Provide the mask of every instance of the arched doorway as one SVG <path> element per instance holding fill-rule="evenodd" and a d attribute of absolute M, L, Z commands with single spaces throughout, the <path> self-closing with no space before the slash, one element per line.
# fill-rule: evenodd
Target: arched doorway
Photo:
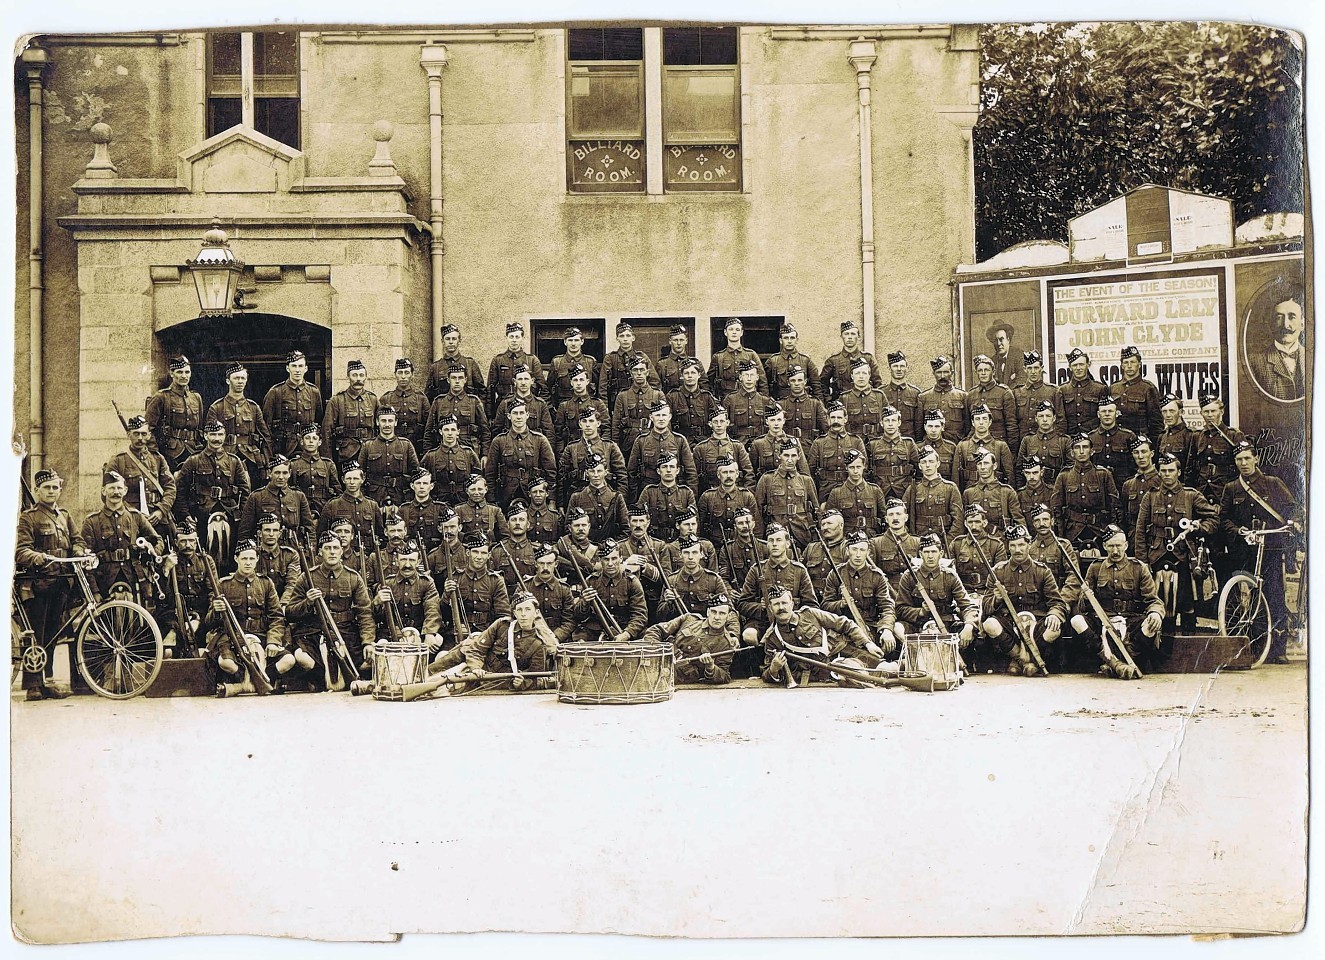
<path fill-rule="evenodd" d="M 331 352 L 331 330 L 294 318 L 276 314 L 248 313 L 230 317 L 202 317 L 166 329 L 157 334 L 156 365 L 161 384 L 168 381 L 167 362 L 170 357 L 183 354 L 189 357 L 193 372 L 192 386 L 209 405 L 227 392 L 225 369 L 231 362 L 240 361 L 250 373 L 246 395 L 260 404 L 270 388 L 286 378 L 285 358 L 290 350 L 299 349 L 306 354 L 308 365 L 307 379 L 318 387 L 325 399 L 328 385 L 327 367 Z"/>

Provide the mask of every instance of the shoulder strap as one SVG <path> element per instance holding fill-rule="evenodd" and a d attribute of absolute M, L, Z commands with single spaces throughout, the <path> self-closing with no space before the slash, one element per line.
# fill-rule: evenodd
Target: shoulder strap
<path fill-rule="evenodd" d="M 1258 505 L 1272 516 L 1276 522 L 1282 525 L 1287 523 L 1287 519 L 1254 490 L 1247 482 L 1245 478 L 1239 476 L 1238 481 L 1244 490 Z"/>

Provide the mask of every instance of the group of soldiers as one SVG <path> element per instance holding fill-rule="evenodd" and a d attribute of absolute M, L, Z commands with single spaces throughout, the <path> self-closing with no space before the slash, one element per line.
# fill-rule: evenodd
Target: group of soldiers
<path fill-rule="evenodd" d="M 975 357 L 972 389 L 956 388 L 952 357 L 932 359 L 933 387 L 919 388 L 900 349 L 875 362 L 853 321 L 841 323 L 842 349 L 819 365 L 800 350 L 795 326 L 782 325 L 779 352 L 766 360 L 744 345 L 741 320 L 731 319 L 708 367 L 690 353 L 685 327 L 673 326 L 668 353 L 658 361 L 637 350 L 627 322 L 602 362 L 584 353 L 582 331 L 567 329 L 563 351 L 546 366 L 526 348 L 523 324 L 506 325 L 507 347 L 482 371 L 452 324 L 421 388 L 409 358 L 395 361 L 395 388 L 379 397 L 368 390 L 365 364 L 350 360 L 344 387 L 325 404 L 299 350 L 287 355 L 287 376 L 258 403 L 246 396 L 248 372 L 237 362 L 227 369 L 227 394 L 208 406 L 192 388 L 188 358 L 170 360 L 170 382 L 124 423 L 128 446 L 103 466 L 102 508 L 77 525 L 58 504 L 61 481 L 55 470 L 38 471 L 17 538 L 21 592 L 40 637 L 54 631 L 68 594 L 49 559 L 86 553 L 97 557 L 92 576 L 101 595 L 129 594 L 153 611 L 177 657 L 205 649 L 224 682 L 242 679 L 242 657 L 221 625 L 232 609 L 276 689 L 296 679 L 318 690 L 343 680 L 324 646 L 329 616 L 360 667 L 370 670 L 375 644 L 403 623 L 426 640 L 437 668 L 519 674 L 567 641 L 670 639 L 689 657 L 678 679 L 717 683 L 758 674 L 771 683 L 789 682 L 804 659 L 886 669 L 911 633 L 957 634 L 968 669 L 986 665 L 1029 676 L 1076 661 L 1121 678 L 1164 655 L 1162 639 L 1208 615 L 1212 584 L 1248 563 L 1246 530 L 1297 524 L 1298 505 L 1284 483 L 1260 470 L 1257 449 L 1225 421 L 1221 397 L 1200 395 L 1203 430 L 1185 425 L 1181 400 L 1144 379 L 1136 347 L 1121 351 L 1122 380 L 1107 386 L 1090 373 L 1090 357 L 1075 349 L 1062 385 L 1045 382 L 1042 356 L 1026 351 L 1013 388 L 1001 382 L 991 357 Z M 1267 543 L 1263 571 L 1274 622 L 1271 661 L 1285 660 L 1284 575 L 1295 537 Z M 1124 651 L 1102 639 L 1100 608 L 1127 623 Z M 24 676 L 30 699 L 59 695 L 40 674 Z M 203 553 L 229 573 L 211 590 Z M 827 678 L 827 665 L 802 676 Z"/>

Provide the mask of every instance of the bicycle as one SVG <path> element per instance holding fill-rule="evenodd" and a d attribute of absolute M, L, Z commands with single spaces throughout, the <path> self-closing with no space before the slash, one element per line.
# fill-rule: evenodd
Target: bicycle
<path fill-rule="evenodd" d="M 152 615 L 138 603 L 123 599 L 99 601 L 84 570 L 97 561 L 93 556 L 51 558 L 51 563 L 69 565 L 78 584 L 82 597 L 58 628 L 51 646 L 66 637 L 74 638 L 76 667 L 86 683 L 98 695 L 112 699 L 129 699 L 142 693 L 154 682 L 160 671 L 164 657 L 162 634 Z M 15 590 L 13 606 L 16 646 L 15 667 L 40 673 L 46 668 L 47 652 L 36 636 Z"/>
<path fill-rule="evenodd" d="M 1264 595 L 1264 578 L 1262 574 L 1266 537 L 1287 533 L 1294 529 L 1290 524 L 1266 530 L 1243 528 L 1240 532 L 1248 544 L 1256 548 L 1254 571 L 1238 571 L 1227 580 L 1221 589 L 1218 602 L 1218 619 L 1221 635 L 1245 638 L 1246 642 L 1239 652 L 1239 661 L 1245 656 L 1250 660 L 1234 664 L 1249 669 L 1262 665 L 1268 656 L 1272 635 L 1272 622 L 1270 609 Z"/>

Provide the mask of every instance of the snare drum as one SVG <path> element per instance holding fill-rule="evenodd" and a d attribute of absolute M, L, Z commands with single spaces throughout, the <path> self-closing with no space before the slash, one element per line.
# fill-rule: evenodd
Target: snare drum
<path fill-rule="evenodd" d="M 962 680 L 958 664 L 958 636 L 950 634 L 917 634 L 904 637 L 900 668 L 900 675 L 928 676 L 931 690 L 954 690 Z"/>
<path fill-rule="evenodd" d="M 559 645 L 557 653 L 557 679 L 558 701 L 588 704 L 628 704 L 661 702 L 671 698 L 675 683 L 674 650 L 670 643 L 630 643 L 570 642 Z"/>
<path fill-rule="evenodd" d="M 406 684 L 420 683 L 428 679 L 426 673 L 429 657 L 426 644 L 408 641 L 379 641 L 374 646 L 372 698 L 380 700 L 403 701 L 402 687 Z"/>

